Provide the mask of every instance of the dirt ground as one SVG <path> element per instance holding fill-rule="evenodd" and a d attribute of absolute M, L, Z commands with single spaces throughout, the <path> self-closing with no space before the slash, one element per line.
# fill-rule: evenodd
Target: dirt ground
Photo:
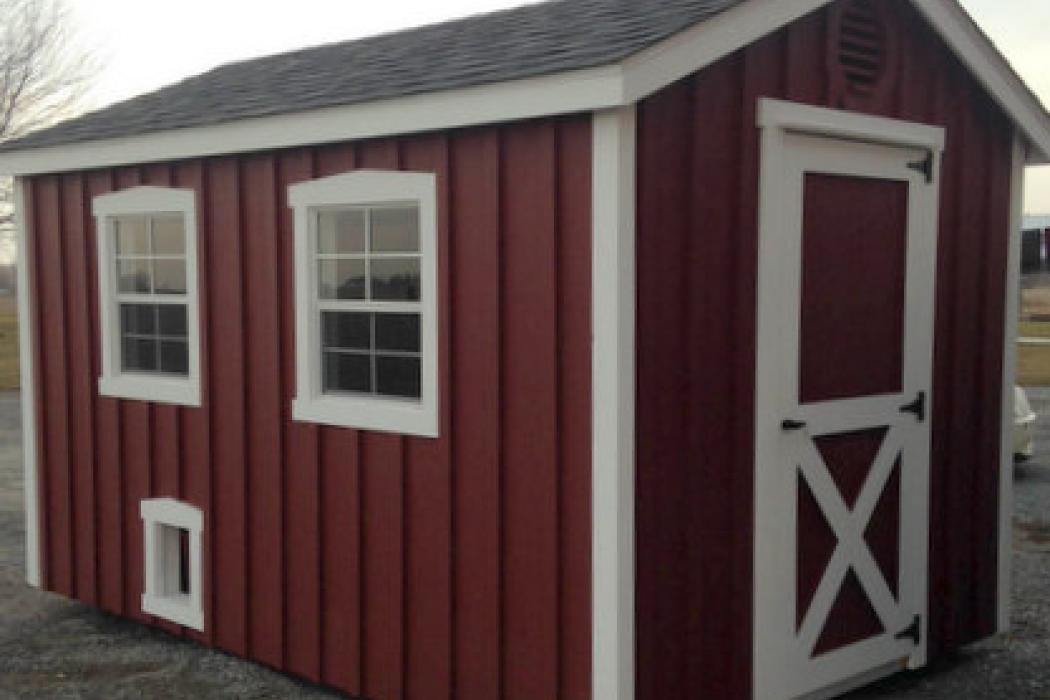
<path fill-rule="evenodd" d="M 83 698 L 91 700 L 261 698 L 317 700 L 343 697 L 234 658 L 30 588 L 24 584 L 24 532 L 18 394 L 0 392 L 0 700 L 61 700 Z M 989 641 L 925 672 L 902 675 L 850 696 L 851 700 L 872 700 L 890 697 L 908 700 L 1050 700 L 1050 677 L 1046 672 L 1050 655 L 1050 389 L 1032 390 L 1033 407 L 1042 415 L 1036 459 L 1017 471 L 1017 515 L 1013 633 L 1009 638 Z"/>

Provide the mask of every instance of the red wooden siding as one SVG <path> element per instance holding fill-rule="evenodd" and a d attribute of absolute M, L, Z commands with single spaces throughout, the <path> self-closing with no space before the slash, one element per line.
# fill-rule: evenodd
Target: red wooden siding
<path fill-rule="evenodd" d="M 745 698 L 750 695 L 752 634 L 753 424 L 756 256 L 759 149 L 754 107 L 760 95 L 839 108 L 831 92 L 826 50 L 828 10 L 810 16 L 645 100 L 639 111 L 637 597 L 638 698 L 680 697 L 687 692 L 710 698 Z M 861 111 L 945 126 L 948 144 L 943 167 L 935 349 L 931 534 L 931 652 L 934 657 L 995 632 L 998 454 L 1011 124 L 906 2 L 892 2 L 887 10 L 898 56 L 892 90 Z"/>
<path fill-rule="evenodd" d="M 242 656 L 375 700 L 402 698 L 590 698 L 590 117 L 580 116 L 459 132 L 31 179 L 28 186 L 36 260 L 41 388 L 41 475 L 47 588 L 126 616 L 140 617 L 143 547 L 139 500 L 171 495 L 201 507 L 205 514 L 203 591 L 207 629 L 189 636 Z M 423 170 L 438 173 L 439 189 L 441 439 L 425 440 L 291 422 L 290 402 L 295 390 L 292 220 L 286 194 L 288 184 L 360 167 Z M 197 190 L 203 407 L 175 407 L 98 397 L 98 312 L 93 195 L 142 183 Z"/>

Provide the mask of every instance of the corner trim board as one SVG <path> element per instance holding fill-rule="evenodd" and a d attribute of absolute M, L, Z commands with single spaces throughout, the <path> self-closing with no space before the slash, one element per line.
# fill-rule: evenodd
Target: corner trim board
<path fill-rule="evenodd" d="M 1012 576 L 1014 486 L 1013 479 L 1013 458 L 1014 386 L 1016 382 L 1016 353 L 1019 317 L 1021 237 L 1026 150 L 1021 135 L 1017 134 L 1014 139 L 1010 191 L 1010 206 L 1005 309 L 1002 399 L 1001 458 L 1000 469 L 998 569 L 997 600 L 997 633 L 1006 634 L 1010 631 Z"/>
<path fill-rule="evenodd" d="M 24 183 L 21 178 L 14 178 L 14 223 L 18 245 L 17 292 L 20 364 L 20 390 L 22 421 L 22 443 L 24 476 L 25 510 L 26 581 L 31 586 L 39 588 L 42 584 L 42 549 L 40 539 L 38 468 L 36 412 L 36 379 L 31 290 L 32 259 L 27 218 L 27 201 Z"/>
<path fill-rule="evenodd" d="M 592 349 L 592 587 L 592 697 L 598 700 L 633 700 L 635 689 L 635 379 L 635 249 L 636 111 L 633 106 L 598 112 L 593 115 L 593 132 Z"/>

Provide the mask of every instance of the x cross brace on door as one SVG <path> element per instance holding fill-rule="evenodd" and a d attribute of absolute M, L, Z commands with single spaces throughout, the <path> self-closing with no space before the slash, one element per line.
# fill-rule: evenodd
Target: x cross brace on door
<path fill-rule="evenodd" d="M 821 634 L 828 623 L 828 618 L 849 571 L 853 569 L 884 629 L 889 632 L 902 624 L 899 606 L 865 539 L 865 533 L 903 448 L 898 429 L 890 427 L 876 456 L 855 507 L 850 509 L 833 479 L 827 465 L 811 439 L 804 438 L 799 467 L 838 542 L 804 619 L 798 637 L 800 643 L 798 649 L 806 654 L 805 661 L 811 659 Z"/>

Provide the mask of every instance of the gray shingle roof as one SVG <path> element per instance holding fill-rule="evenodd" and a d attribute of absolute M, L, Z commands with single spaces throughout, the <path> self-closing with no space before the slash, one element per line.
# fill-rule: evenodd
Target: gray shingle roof
<path fill-rule="evenodd" d="M 203 74 L 0 145 L 1 152 L 112 138 L 363 102 L 530 77 L 615 63 L 714 15 L 744 0 L 557 0 L 374 37 L 323 46 L 221 66 Z"/>

